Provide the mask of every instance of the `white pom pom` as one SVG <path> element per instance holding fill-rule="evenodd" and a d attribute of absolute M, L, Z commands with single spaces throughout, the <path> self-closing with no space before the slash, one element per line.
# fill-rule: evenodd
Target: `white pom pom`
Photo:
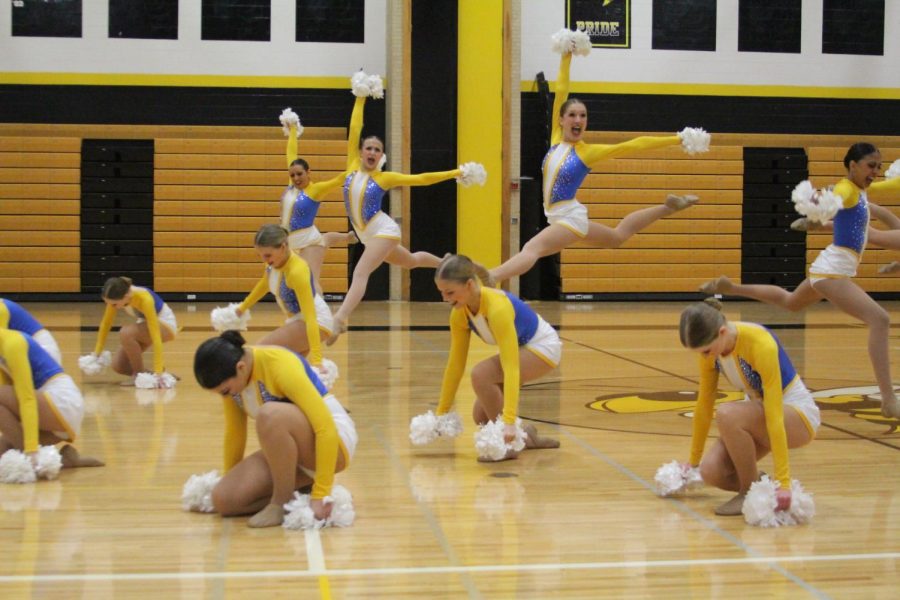
<path fill-rule="evenodd" d="M 410 429 L 409 436 L 410 440 L 413 445 L 426 445 L 434 441 L 438 436 L 437 425 L 438 419 L 430 409 L 426 413 L 413 417 L 410 422 Z"/>
<path fill-rule="evenodd" d="M 561 54 L 573 53 L 573 54 L 585 56 L 589 54 L 591 50 L 591 42 L 589 37 L 584 31 L 578 30 L 574 31 L 563 28 L 551 36 L 553 42 L 552 47 L 554 52 Z"/>
<path fill-rule="evenodd" d="M 843 207 L 843 200 L 830 190 L 816 190 L 810 181 L 806 180 L 797 184 L 792 193 L 792 200 L 798 213 L 804 215 L 811 221 L 818 223 L 826 223 Z"/>
<path fill-rule="evenodd" d="M 900 176 L 900 159 L 895 160 L 885 173 L 885 179 L 892 179 Z"/>
<path fill-rule="evenodd" d="M 368 76 L 364 71 L 360 70 L 355 73 L 351 76 L 351 89 L 353 94 L 357 97 L 368 97 L 371 93 L 371 89 L 369 86 L 370 81 Z"/>
<path fill-rule="evenodd" d="M 683 464 L 674 460 L 661 466 L 657 471 L 655 476 L 656 488 L 657 494 L 662 497 L 666 497 L 678 494 L 693 488 L 701 486 L 703 482 L 698 468 Z"/>
<path fill-rule="evenodd" d="M 55 446 L 50 445 L 48 446 L 40 446 L 37 455 L 37 465 L 35 468 L 35 472 L 38 477 L 49 480 L 56 479 L 62 467 L 62 460 L 60 452 Z"/>
<path fill-rule="evenodd" d="M 516 434 L 515 440 L 511 443 L 506 443 L 504 437 L 505 424 L 499 415 L 496 420 L 483 424 L 475 434 L 475 446 L 479 457 L 495 461 L 502 460 L 506 455 L 508 451 L 518 452 L 524 449 L 526 436 L 519 419 L 515 422 Z"/>
<path fill-rule="evenodd" d="M 249 310 L 245 311 L 239 316 L 237 314 L 238 303 L 232 303 L 225 307 L 217 307 L 212 310 L 210 314 L 211 323 L 214 330 L 219 331 L 235 330 L 246 331 L 248 327 L 248 323 L 251 317 Z"/>
<path fill-rule="evenodd" d="M 776 511 L 777 504 L 776 495 L 778 484 L 765 475 L 758 481 L 753 483 L 744 500 L 742 511 L 746 522 L 751 525 L 763 527 L 774 527 L 787 526 L 808 523 L 816 513 L 812 496 L 805 492 L 797 480 L 791 480 L 791 504 L 789 509 L 785 511 Z"/>
<path fill-rule="evenodd" d="M 684 151 L 690 155 L 707 152 L 709 149 L 711 138 L 710 134 L 701 128 L 696 128 L 686 127 L 677 134 L 681 140 Z"/>
<path fill-rule="evenodd" d="M 11 449 L 5 452 L 0 458 L 0 482 L 5 483 L 31 483 L 36 481 L 36 474 L 32 463 L 29 457 L 20 451 Z"/>
<path fill-rule="evenodd" d="M 279 118 L 282 126 L 285 137 L 290 135 L 290 129 L 292 125 L 296 127 L 296 136 L 299 140 L 304 130 L 304 129 L 297 114 L 290 108 L 284 109 Z"/>
<path fill-rule="evenodd" d="M 169 389 L 174 387 L 178 380 L 172 375 L 166 372 L 157 375 L 153 373 L 141 372 L 135 378 L 134 383 L 136 388 L 145 389 Z"/>
<path fill-rule="evenodd" d="M 437 417 L 437 423 L 436 428 L 439 436 L 453 438 L 458 437 L 462 432 L 463 428 L 462 421 L 458 413 L 454 411 L 451 411 Z"/>
<path fill-rule="evenodd" d="M 352 497 L 347 489 L 339 485 L 335 485 L 330 496 L 324 497 L 324 503 L 333 504 L 331 515 L 325 520 L 316 519 L 310 505 L 310 495 L 294 492 L 293 499 L 284 505 L 286 513 L 282 524 L 283 528 L 295 530 L 316 529 L 324 527 L 349 527 L 355 519 L 355 511 L 352 504 Z"/>
<path fill-rule="evenodd" d="M 457 179 L 458 183 L 465 187 L 475 184 L 483 186 L 485 183 L 487 175 L 485 168 L 482 164 L 474 162 L 468 162 L 460 165 L 461 175 Z"/>
<path fill-rule="evenodd" d="M 327 390 L 331 390 L 338 377 L 339 373 L 338 367 L 335 362 L 324 358 L 323 359 L 320 367 L 313 366 L 312 367 Z"/>
<path fill-rule="evenodd" d="M 200 475 L 191 475 L 182 488 L 182 506 L 185 511 L 189 511 L 209 513 L 214 512 L 214 507 L 211 498 L 212 491 L 221 479 L 216 469 Z"/>
<path fill-rule="evenodd" d="M 79 357 L 78 362 L 79 367 L 84 374 L 89 375 L 96 375 L 102 373 L 107 366 L 111 363 L 111 355 L 109 351 L 104 351 L 99 357 L 93 353 Z"/>
<path fill-rule="evenodd" d="M 376 74 L 374 75 L 370 75 L 367 80 L 367 84 L 370 91 L 370 96 L 375 99 L 383 99 L 384 95 L 383 82 L 381 76 Z"/>

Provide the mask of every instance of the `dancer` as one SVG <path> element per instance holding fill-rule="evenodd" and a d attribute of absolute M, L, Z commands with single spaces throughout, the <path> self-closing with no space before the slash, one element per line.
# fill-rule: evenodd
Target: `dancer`
<path fill-rule="evenodd" d="M 345 207 L 354 229 L 365 248 L 354 270 L 350 287 L 334 318 L 334 328 L 327 342 L 331 346 L 346 329 L 350 315 L 362 299 L 371 273 L 384 262 L 410 269 L 422 267 L 434 268 L 441 262 L 437 256 L 423 251 L 411 252 L 400 244 L 401 232 L 398 224 L 381 210 L 382 199 L 388 190 L 401 186 L 425 186 L 456 178 L 462 185 L 483 184 L 485 175 L 482 165 L 468 163 L 455 170 L 409 175 L 379 170 L 384 152 L 384 143 L 376 135 L 360 139 L 363 123 L 363 112 L 366 96 L 381 87 L 379 78 L 377 87 L 363 74 L 356 74 L 353 79 L 356 98 L 352 114 L 348 144 L 348 174 L 344 184 Z M 365 86 L 359 83 L 366 80 Z"/>
<path fill-rule="evenodd" d="M 869 213 L 866 189 L 870 187 L 881 168 L 881 155 L 876 146 L 861 141 L 851 146 L 843 159 L 848 176 L 835 185 L 833 192 L 816 192 L 814 206 L 823 206 L 828 198 L 835 202 L 836 213 L 833 217 L 833 242 L 821 252 L 809 268 L 809 275 L 792 293 L 775 285 L 733 283 L 728 277 L 723 276 L 702 285 L 699 290 L 708 294 L 724 294 L 748 297 L 794 311 L 798 311 L 824 298 L 847 314 L 864 322 L 869 328 L 868 351 L 881 396 L 881 413 L 886 417 L 900 418 L 900 402 L 894 392 L 891 376 L 888 339 L 890 322 L 888 313 L 852 280 L 855 275 L 866 245 L 869 220 Z"/>
<path fill-rule="evenodd" d="M 281 226 L 269 224 L 259 228 L 254 243 L 257 252 L 267 266 L 261 279 L 243 302 L 236 309 L 238 318 L 271 291 L 286 318 L 284 325 L 260 339 L 258 345 L 272 345 L 281 346 L 306 356 L 311 364 L 318 368 L 322 366 L 321 340 L 330 335 L 332 326 L 332 315 L 323 298 L 315 292 L 310 268 L 302 257 L 292 252 L 288 245 L 288 231 Z"/>
<path fill-rule="evenodd" d="M 478 363 L 472 369 L 470 381 L 477 397 L 472 411 L 475 424 L 484 425 L 502 416 L 505 443 L 513 443 L 516 433 L 520 385 L 545 375 L 558 365 L 561 357 L 561 343 L 555 330 L 526 304 L 510 293 L 484 286 L 482 282 L 487 275 L 486 269 L 465 256 L 447 254 L 436 269 L 435 282 L 443 298 L 452 308 L 450 319 L 451 344 L 436 415 L 440 416 L 450 412 L 466 364 L 470 338 L 472 330 L 485 342 L 499 347 L 499 354 Z M 530 424 L 524 427 L 526 448 L 557 448 L 559 441 L 538 436 L 535 426 Z M 516 458 L 519 454 L 511 449 L 502 460 Z"/>
<path fill-rule="evenodd" d="M 222 395 L 225 415 L 224 475 L 212 491 L 213 509 L 223 516 L 254 514 L 247 524 L 251 527 L 267 527 L 281 525 L 284 519 L 284 505 L 299 488 L 312 484 L 310 507 L 318 520 L 330 516 L 332 505 L 323 502 L 332 490 L 335 473 L 343 471 L 350 464 L 358 439 L 353 421 L 335 397 L 328 393 L 306 360 L 286 348 L 271 346 L 247 346 L 238 331 L 226 331 L 219 336 L 205 341 L 195 353 L 194 372 L 199 385 Z M 256 429 L 261 449 L 244 458 L 248 415 L 256 420 Z"/>
<path fill-rule="evenodd" d="M 721 311 L 721 305 L 715 300 L 690 305 L 681 313 L 680 338 L 683 346 L 699 354 L 700 377 L 697 405 L 694 412 L 690 465 L 699 467 L 702 478 L 707 484 L 738 494 L 714 510 L 717 515 L 727 516 L 740 515 L 747 492 L 759 476 L 756 462 L 772 451 L 775 468 L 774 480 L 781 485 L 775 494 L 779 510 L 789 510 L 791 502 L 791 480 L 787 450 L 804 446 L 813 440 L 820 422 L 819 410 L 777 337 L 762 325 L 746 322 L 729 322 Z M 714 411 L 720 437 L 704 456 L 704 448 L 713 416 L 718 379 L 720 372 L 745 395 L 745 400 L 720 404 Z"/>
<path fill-rule="evenodd" d="M 542 165 L 544 209 L 549 225 L 526 243 L 520 252 L 490 271 L 491 280 L 499 282 L 526 272 L 541 258 L 558 252 L 579 240 L 600 248 L 617 248 L 634 235 L 657 220 L 698 203 L 698 197 L 669 194 L 662 205 L 635 211 L 626 216 L 615 228 L 589 221 L 587 208 L 575 198 L 578 189 L 593 167 L 603 160 L 682 143 L 689 154 L 708 151 L 709 135 L 701 129 L 686 128 L 679 134 L 667 137 L 642 136 L 620 144 L 588 144 L 582 139 L 587 127 L 587 109 L 580 100 L 568 97 L 570 64 L 573 52 L 586 55 L 590 50 L 590 41 L 584 32 L 572 32 L 564 29 L 554 36 L 555 47 L 562 55 L 555 93 L 551 146 Z"/>
<path fill-rule="evenodd" d="M 0 388 L 0 456 L 10 450 L 23 451 L 37 467 L 36 456 L 40 444 L 47 445 L 68 442 L 60 451 L 63 468 L 102 466 L 102 462 L 93 458 L 81 456 L 72 444 L 80 432 L 84 411 L 84 403 L 81 393 L 70 376 L 65 373 L 59 363 L 44 350 L 39 343 L 26 333 L 0 328 L 0 369 L 5 383 Z"/>
<path fill-rule="evenodd" d="M 358 241 L 354 233 L 328 232 L 322 234 L 314 224 L 315 219 L 320 206 L 320 199 L 330 190 L 340 186 L 348 173 L 343 172 L 326 181 L 311 184 L 309 163 L 298 156 L 297 141 L 303 130 L 297 114 L 287 108 L 283 112 L 280 118 L 288 139 L 286 153 L 290 181 L 281 198 L 281 225 L 290 231 L 289 242 L 291 250 L 299 255 L 307 262 L 315 280 L 318 293 L 322 292 L 320 281 L 321 270 L 327 248 L 340 244 L 352 244 Z"/>
<path fill-rule="evenodd" d="M 101 295 L 106 305 L 105 311 L 98 332 L 98 337 L 94 352 L 89 356 L 98 359 L 101 355 L 108 335 L 118 310 L 124 310 L 138 319 L 135 323 L 122 326 L 119 333 L 120 348 L 112 358 L 111 365 L 115 372 L 130 377 L 121 385 L 135 385 L 138 375 L 145 372 L 142 354 L 149 347 L 153 347 L 153 370 L 157 387 L 174 385 L 174 378 L 165 372 L 162 350 L 162 344 L 175 338 L 178 327 L 173 310 L 150 288 L 133 285 L 131 278 L 119 276 L 108 278 L 102 289 Z"/>
<path fill-rule="evenodd" d="M 0 298 L 0 327 L 26 333 L 34 339 L 58 364 L 62 365 L 62 355 L 56 340 L 46 328 L 26 310 L 20 305 L 11 300 Z"/>

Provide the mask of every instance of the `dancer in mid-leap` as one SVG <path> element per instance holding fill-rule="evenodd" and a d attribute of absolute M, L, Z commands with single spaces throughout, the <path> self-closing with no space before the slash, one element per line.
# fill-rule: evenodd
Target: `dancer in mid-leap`
<path fill-rule="evenodd" d="M 281 225 L 290 232 L 289 239 L 290 248 L 307 262 L 315 280 L 318 292 L 322 292 L 320 281 L 321 270 L 327 248 L 343 243 L 352 244 L 358 241 L 354 233 L 331 232 L 321 233 L 314 223 L 323 196 L 329 191 L 340 186 L 346 178 L 346 172 L 342 172 L 328 180 L 312 183 L 310 179 L 310 167 L 307 161 L 299 157 L 297 142 L 303 130 L 298 115 L 289 108 L 284 110 L 280 118 L 288 139 L 286 150 L 286 157 L 290 181 L 281 198 Z"/>
<path fill-rule="evenodd" d="M 362 299 L 371 273 L 384 262 L 410 269 L 422 267 L 436 268 L 441 258 L 424 251 L 412 252 L 401 245 L 401 231 L 399 225 L 381 209 L 382 200 L 387 190 L 402 186 L 426 186 L 455 178 L 463 185 L 484 182 L 485 174 L 481 164 L 467 163 L 451 171 L 425 173 L 410 175 L 379 170 L 384 156 L 384 143 L 376 136 L 368 136 L 360 140 L 363 123 L 363 112 L 366 96 L 380 97 L 381 82 L 360 72 L 353 77 L 353 91 L 357 97 L 352 113 L 348 146 L 348 175 L 344 184 L 345 207 L 355 232 L 366 248 L 354 269 L 351 285 L 342 304 L 334 316 L 333 332 L 327 343 L 331 346 L 346 329 L 350 315 Z"/>
<path fill-rule="evenodd" d="M 809 269 L 809 276 L 792 292 L 774 285 L 733 283 L 726 275 L 700 286 L 700 290 L 708 294 L 724 294 L 748 297 L 794 311 L 800 310 L 824 298 L 849 315 L 865 322 L 869 329 L 868 350 L 881 396 L 881 413 L 887 417 L 900 418 L 900 403 L 892 386 L 889 352 L 889 314 L 853 281 L 866 244 L 870 216 L 866 191 L 873 183 L 882 167 L 880 151 L 871 144 L 863 142 L 851 145 L 843 160 L 848 175 L 835 185 L 833 191 L 814 191 L 811 185 L 805 181 L 808 199 L 804 201 L 798 191 L 804 183 L 794 192 L 799 206 L 810 204 L 818 211 L 828 202 L 833 203 L 834 212 L 830 214 L 823 212 L 816 217 L 821 220 L 833 219 L 833 242 L 819 254 Z"/>
<path fill-rule="evenodd" d="M 590 221 L 586 207 L 574 198 L 578 189 L 593 167 L 602 160 L 682 143 L 689 154 L 706 151 L 709 145 L 709 135 L 701 129 L 687 128 L 678 134 L 667 137 L 642 136 L 620 144 L 588 144 L 582 139 L 588 123 L 586 106 L 576 98 L 568 98 L 570 62 L 573 53 L 586 54 L 590 51 L 590 42 L 585 33 L 562 30 L 554 36 L 555 47 L 562 55 L 555 93 L 551 146 L 542 163 L 544 209 L 549 225 L 526 243 L 520 252 L 490 271 L 491 279 L 498 282 L 526 272 L 542 257 L 557 253 L 579 240 L 601 248 L 617 248 L 628 239 L 657 220 L 693 205 L 698 201 L 697 197 L 670 194 L 661 205 L 635 211 L 629 214 L 614 228 Z"/>

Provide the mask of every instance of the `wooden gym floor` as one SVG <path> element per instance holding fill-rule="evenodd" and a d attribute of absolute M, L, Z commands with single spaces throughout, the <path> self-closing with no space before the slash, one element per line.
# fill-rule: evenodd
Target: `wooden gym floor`
<path fill-rule="evenodd" d="M 184 331 L 164 348 L 168 366 L 183 379 L 175 391 L 140 391 L 119 386 L 117 375 L 81 376 L 76 358 L 92 350 L 103 303 L 91 304 L 26 304 L 60 341 L 66 369 L 81 384 L 88 409 L 78 448 L 107 462 L 106 468 L 64 471 L 58 481 L 0 486 L 0 597 L 131 598 L 432 598 L 673 597 L 896 598 L 900 571 L 900 422 L 881 419 L 877 404 L 862 398 L 875 388 L 866 350 L 866 329 L 824 303 L 796 315 L 748 302 L 727 303 L 728 317 L 765 323 L 775 329 L 822 408 L 823 425 L 815 442 L 791 453 L 792 472 L 815 497 L 817 515 L 809 526 L 767 530 L 746 526 L 741 518 L 717 518 L 711 511 L 730 494 L 707 488 L 680 499 L 658 499 L 652 491 L 653 474 L 661 463 L 688 457 L 691 401 L 696 385 L 695 357 L 678 344 L 677 321 L 683 303 L 535 303 L 537 310 L 561 332 L 564 343 L 562 368 L 523 390 L 520 415 L 537 421 L 540 432 L 559 437 L 561 449 L 525 452 L 518 460 L 488 465 L 476 463 L 469 412 L 474 395 L 465 378 L 456 402 L 467 428 L 460 438 L 417 449 L 408 442 L 408 420 L 436 404 L 448 346 L 448 307 L 438 304 L 364 303 L 353 317 L 351 332 L 325 353 L 341 367 L 335 395 L 352 411 L 361 439 L 350 469 L 336 479 L 353 493 L 358 519 L 351 528 L 309 532 L 248 529 L 245 520 L 182 512 L 180 488 L 189 475 L 221 467 L 222 422 L 220 400 L 194 383 L 191 367 L 195 347 L 209 336 L 209 304 L 172 304 Z M 251 343 L 280 322 L 274 303 L 257 307 L 247 336 Z M 900 303 L 885 303 L 893 316 L 892 364 L 900 373 Z M 493 351 L 473 340 L 469 366 Z"/>

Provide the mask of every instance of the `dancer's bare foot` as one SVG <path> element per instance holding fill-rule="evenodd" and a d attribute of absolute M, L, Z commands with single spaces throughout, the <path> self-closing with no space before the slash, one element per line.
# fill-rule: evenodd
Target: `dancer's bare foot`
<path fill-rule="evenodd" d="M 881 414 L 885 417 L 889 418 L 900 419 L 900 398 L 895 398 L 888 400 L 881 399 Z"/>
<path fill-rule="evenodd" d="M 74 446 L 67 444 L 60 451 L 63 468 L 98 467 L 105 466 L 105 463 L 96 458 L 80 455 Z"/>
<path fill-rule="evenodd" d="M 879 268 L 878 271 L 879 274 L 891 274 L 900 271 L 900 262 L 896 261 L 892 261 L 892 262 Z"/>
<path fill-rule="evenodd" d="M 359 239 L 354 230 L 351 229 L 348 233 L 348 239 L 347 241 L 348 245 L 351 245 L 359 243 Z"/>
<path fill-rule="evenodd" d="M 254 528 L 261 528 L 278 526 L 282 524 L 284 520 L 284 510 L 282 506 L 277 504 L 269 504 L 249 519 L 248 526 Z"/>
<path fill-rule="evenodd" d="M 533 424 L 529 424 L 522 427 L 526 434 L 526 449 L 536 449 L 557 448 L 560 446 L 560 442 L 554 438 L 542 437 L 538 435 L 536 428 Z"/>
<path fill-rule="evenodd" d="M 728 292 L 732 290 L 733 284 L 729 278 L 723 275 L 700 286 L 699 290 L 708 295 L 729 293 Z"/>
<path fill-rule="evenodd" d="M 740 493 L 718 507 L 714 511 L 716 515 L 723 516 L 737 516 L 742 514 L 742 507 L 747 493 Z"/>
<path fill-rule="evenodd" d="M 666 207 L 676 212 L 697 204 L 699 201 L 699 197 L 694 195 L 685 195 L 681 196 L 674 194 L 669 194 L 664 203 Z"/>
<path fill-rule="evenodd" d="M 335 316 L 333 320 L 333 327 L 331 335 L 326 339 L 326 345 L 330 346 L 334 344 L 337 340 L 339 336 L 347 331 L 347 322 L 344 320 Z"/>

